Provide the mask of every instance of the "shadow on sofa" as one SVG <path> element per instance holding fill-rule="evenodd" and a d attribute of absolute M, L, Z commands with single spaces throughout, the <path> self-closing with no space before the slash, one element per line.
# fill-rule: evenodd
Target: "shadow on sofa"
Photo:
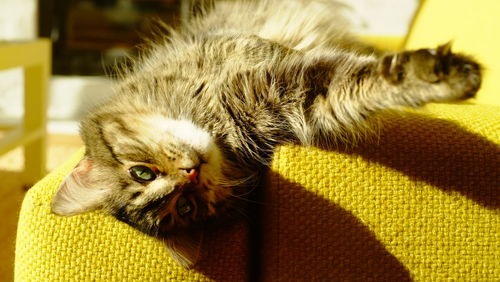
<path fill-rule="evenodd" d="M 241 261 L 241 256 L 234 259 L 222 257 L 235 245 L 231 240 L 237 233 L 240 238 L 242 226 L 227 226 L 213 230 L 206 231 L 201 253 L 202 259 L 196 266 L 194 270 L 215 281 L 230 281 L 233 276 L 232 270 L 247 264 L 249 281 L 306 281 L 310 279 L 327 279 L 324 281 L 338 281 L 340 277 L 345 281 L 359 281 L 372 278 L 377 281 L 411 281 L 409 271 L 394 257 L 365 225 L 351 213 L 328 200 L 306 190 L 298 184 L 290 182 L 278 175 L 274 175 L 281 184 L 287 187 L 287 193 L 294 196 L 286 199 L 276 198 L 268 199 L 258 205 L 262 208 L 260 217 L 251 217 L 247 221 L 256 220 L 256 222 L 247 222 L 250 236 L 248 248 L 241 247 L 241 253 L 252 254 L 246 262 Z M 286 222 L 286 228 L 275 228 L 280 225 L 276 221 Z M 213 261 L 225 263 L 214 265 Z"/>
<path fill-rule="evenodd" d="M 265 205 L 262 221 L 262 244 L 260 250 L 260 268 L 262 281 L 369 281 L 410 281 L 410 273 L 402 263 L 386 249 L 384 245 L 376 238 L 375 234 L 350 212 L 324 198 L 306 190 L 298 184 L 289 181 L 278 175 L 272 175 L 280 182 L 280 186 L 287 188 L 286 194 L 290 197 L 282 197 L 279 191 L 272 191 L 268 198 L 272 205 Z"/>
<path fill-rule="evenodd" d="M 447 192 L 456 192 L 486 207 L 494 209 L 500 208 L 500 147 L 496 144 L 481 136 L 471 132 L 454 122 L 447 120 L 435 118 L 420 114 L 406 112 L 402 114 L 388 113 L 384 115 L 384 123 L 377 144 L 363 144 L 352 150 L 347 150 L 342 153 L 359 155 L 367 160 L 381 164 L 401 172 L 410 177 L 412 181 L 422 181 Z"/>
<path fill-rule="evenodd" d="M 259 273 L 257 277 L 265 281 L 303 281 L 319 279 L 325 281 L 411 281 L 415 270 L 411 270 L 386 248 L 403 252 L 405 257 L 418 257 L 422 254 L 412 254 L 412 250 L 420 240 L 413 242 L 410 236 L 407 246 L 380 240 L 369 224 L 364 223 L 362 218 L 336 203 L 334 193 L 322 190 L 319 194 L 287 179 L 272 170 L 268 176 L 274 183 L 267 184 L 265 194 L 259 220 L 261 229 L 251 235 L 260 236 L 258 249 L 256 269 Z M 407 176 L 413 185 L 405 186 L 392 185 L 392 189 L 422 189 L 424 183 L 447 193 L 455 192 L 489 209 L 499 209 L 500 175 L 500 148 L 494 143 L 452 121 L 409 112 L 401 113 L 388 112 L 383 115 L 384 122 L 377 142 L 364 144 L 349 150 L 327 150 L 343 155 L 358 156 L 365 160 L 397 171 Z M 396 222 L 402 219 L 412 220 L 411 214 L 403 215 L 407 203 L 401 206 L 375 207 L 372 212 L 379 214 L 383 232 L 410 232 Z M 432 222 L 419 221 L 423 228 L 430 230 L 443 228 L 458 234 L 468 228 Z M 392 209 L 394 218 L 385 218 L 380 209 Z M 450 241 L 442 249 L 459 247 L 460 243 Z M 383 195 L 384 191 L 376 186 L 369 187 L 376 194 Z M 442 235 L 436 234 L 429 238 L 436 240 Z M 420 214 L 412 214 L 417 218 L 423 220 Z M 365 209 L 370 209 L 368 202 Z M 473 130 L 481 129 L 480 125 Z M 334 186 L 327 189 L 335 190 Z M 433 196 L 425 193 L 421 195 Z M 421 208 L 426 209 L 424 203 Z"/>

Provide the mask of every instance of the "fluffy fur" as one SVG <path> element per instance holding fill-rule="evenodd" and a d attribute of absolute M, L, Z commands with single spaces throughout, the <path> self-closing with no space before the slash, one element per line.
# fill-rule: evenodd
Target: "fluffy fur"
<path fill-rule="evenodd" d="M 308 145 L 342 144 L 356 142 L 368 129 L 367 120 L 379 111 L 406 106 L 418 106 L 428 102 L 454 100 L 472 97 L 480 87 L 480 65 L 467 56 L 452 53 L 449 46 L 396 53 L 384 53 L 358 42 L 349 34 L 338 12 L 343 6 L 332 1 L 261 1 L 252 2 L 216 2 L 209 11 L 204 8 L 178 31 L 172 30 L 150 42 L 148 51 L 135 62 L 133 69 L 125 71 L 112 100 L 91 112 L 81 125 L 81 134 L 86 146 L 86 156 L 61 186 L 52 203 L 53 212 L 62 215 L 71 215 L 98 209 L 102 209 L 145 233 L 165 240 L 175 258 L 183 265 L 190 266 L 196 261 L 198 236 L 195 229 L 211 220 L 229 214 L 237 207 L 236 200 L 252 190 L 268 164 L 277 145 L 288 143 Z"/>

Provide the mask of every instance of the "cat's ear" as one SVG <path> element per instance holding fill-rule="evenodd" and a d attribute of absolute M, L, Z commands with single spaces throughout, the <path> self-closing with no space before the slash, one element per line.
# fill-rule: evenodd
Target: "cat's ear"
<path fill-rule="evenodd" d="M 164 242 L 171 256 L 175 261 L 181 265 L 186 268 L 192 268 L 197 262 L 199 258 L 201 250 L 203 235 L 204 231 L 200 229 L 195 231 L 189 231 L 181 232 L 177 234 L 169 236 Z"/>
<path fill-rule="evenodd" d="M 75 215 L 95 210 L 101 207 L 101 205 L 105 198 L 106 190 L 98 189 L 94 184 L 91 176 L 93 164 L 91 160 L 87 158 L 83 158 L 79 163 L 64 180 L 60 185 L 52 201 L 51 206 L 52 212 L 58 215 L 68 216 Z"/>

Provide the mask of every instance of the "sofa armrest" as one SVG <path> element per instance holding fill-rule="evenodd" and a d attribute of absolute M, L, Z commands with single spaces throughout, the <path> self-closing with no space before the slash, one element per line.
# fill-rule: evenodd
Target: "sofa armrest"
<path fill-rule="evenodd" d="M 268 178 L 263 215 L 263 249 L 267 251 L 262 259 L 264 281 L 408 281 L 413 279 L 417 281 L 494 281 L 499 279 L 500 235 L 500 108 L 495 106 L 475 105 L 430 105 L 420 112 L 386 113 L 382 115 L 383 123 L 379 138 L 351 149 L 306 148 L 298 146 L 284 146 L 277 151 Z"/>
<path fill-rule="evenodd" d="M 169 280 L 184 281 L 244 281 L 248 275 L 247 226 L 243 223 L 215 232 L 205 233 L 202 249 L 202 261 L 193 269 L 188 270 L 181 267 L 173 261 L 163 243 L 136 230 L 110 216 L 99 211 L 71 217 L 60 217 L 51 213 L 50 204 L 52 197 L 62 180 L 83 156 L 83 148 L 59 168 L 54 171 L 28 191 L 21 208 L 16 241 L 15 276 L 16 281 L 161 281 Z"/>
<path fill-rule="evenodd" d="M 500 170 L 500 122 L 499 107 L 483 105 L 430 105 L 420 112 L 386 113 L 382 116 L 384 125 L 377 140 L 351 149 L 306 148 L 297 146 L 286 146 L 278 148 L 267 179 L 261 213 L 262 245 L 258 245 L 261 256 L 250 274 L 250 251 L 248 226 L 243 223 L 207 235 L 203 249 L 206 260 L 192 270 L 185 270 L 174 263 L 162 243 L 139 232 L 103 213 L 97 212 L 71 217 L 58 217 L 50 213 L 50 200 L 60 182 L 83 155 L 83 150 L 28 191 L 21 210 L 17 237 L 15 273 L 16 280 L 154 280 L 211 280 L 240 281 L 259 276 L 263 281 L 352 280 L 441 280 L 448 279 L 478 281 L 496 280 L 500 275 L 498 266 L 500 226 Z"/>

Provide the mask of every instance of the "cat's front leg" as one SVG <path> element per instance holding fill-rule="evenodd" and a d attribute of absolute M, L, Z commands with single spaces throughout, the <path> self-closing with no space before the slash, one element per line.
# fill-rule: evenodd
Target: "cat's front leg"
<path fill-rule="evenodd" d="M 331 66 L 331 70 L 325 72 L 325 80 L 329 82 L 326 96 L 315 93 L 310 100 L 315 101 L 305 110 L 309 113 L 308 120 L 314 136 L 321 136 L 331 139 L 353 140 L 368 129 L 366 121 L 369 117 L 383 110 L 400 108 L 402 106 L 417 107 L 430 102 L 438 102 L 458 100 L 474 97 L 481 85 L 481 66 L 471 58 L 464 55 L 452 53 L 449 43 L 434 49 L 424 49 L 387 54 L 380 57 L 370 56 L 340 54 L 320 61 L 322 66 Z"/>
<path fill-rule="evenodd" d="M 434 49 L 421 49 L 413 51 L 406 51 L 383 56 L 380 60 L 380 71 L 385 79 L 392 85 L 400 87 L 402 98 L 410 103 L 418 105 L 429 102 L 436 102 L 460 100 L 474 97 L 479 89 L 481 84 L 481 66 L 473 59 L 464 55 L 452 53 L 450 44 L 446 44 Z"/>

